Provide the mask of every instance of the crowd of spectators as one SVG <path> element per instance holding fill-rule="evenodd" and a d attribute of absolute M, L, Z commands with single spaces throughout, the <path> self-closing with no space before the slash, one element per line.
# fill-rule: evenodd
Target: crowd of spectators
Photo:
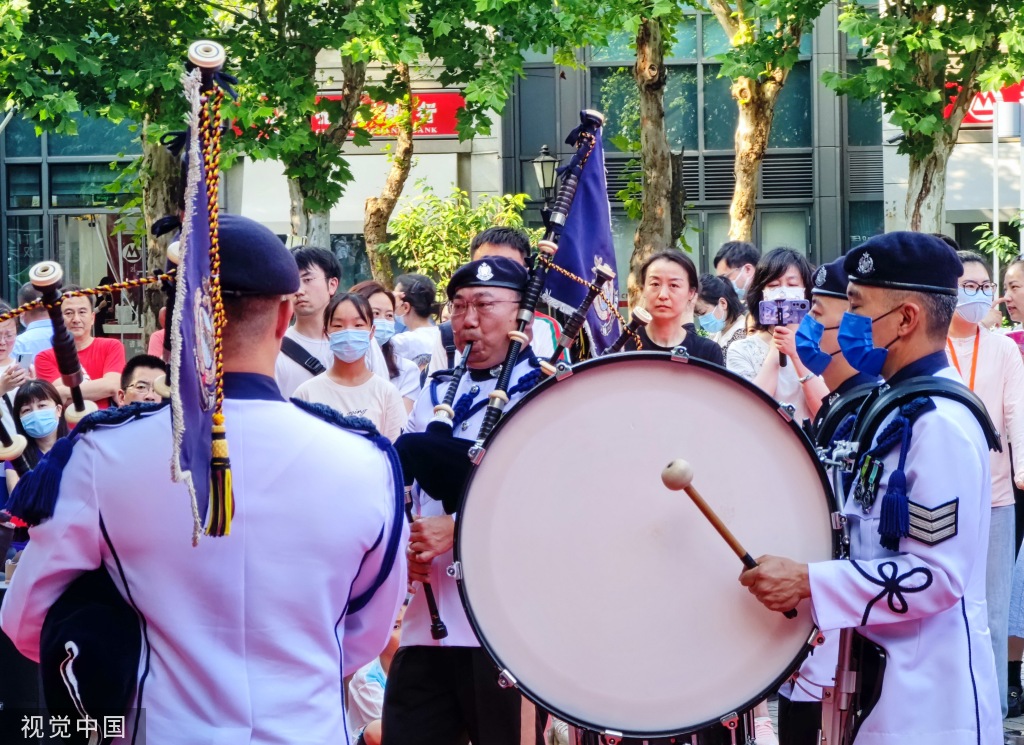
<path fill-rule="evenodd" d="M 340 263 L 329 250 L 305 246 L 294 251 L 302 285 L 294 298 L 294 318 L 277 361 L 274 375 L 282 396 L 329 406 L 344 415 L 366 418 L 392 441 L 400 435 L 430 372 L 452 367 L 459 355 L 443 322 L 435 281 L 421 274 L 400 274 L 392 288 L 369 280 L 342 291 Z M 640 302 L 653 319 L 626 351 L 686 349 L 690 356 L 725 367 L 793 409 L 795 420 L 813 419 L 830 389 L 823 378 L 807 369 L 796 350 L 796 324 L 775 325 L 758 315 L 763 300 L 810 300 L 816 268 L 799 252 L 784 247 L 762 252 L 748 242 L 725 243 L 714 258 L 714 273 L 700 276 L 690 256 L 675 250 L 652 254 L 639 268 Z M 949 330 L 948 355 L 967 385 L 981 397 L 1008 448 L 992 455 L 993 514 L 988 572 L 990 630 L 996 660 L 1009 660 L 1002 694 L 1004 714 L 1019 714 L 1022 695 L 1020 671 L 1024 648 L 1024 497 L 1024 403 L 1024 258 L 1005 267 L 1001 294 L 982 256 L 960 251 L 964 267 L 957 313 Z M 51 344 L 52 327 L 44 311 L 32 311 L 15 321 L 0 322 L 0 418 L 6 428 L 27 438 L 26 459 L 34 466 L 69 429 L 64 416 L 71 393 L 62 383 Z M 81 393 L 100 408 L 161 400 L 159 379 L 168 374 L 164 314 L 147 344 L 148 353 L 127 359 L 121 340 L 102 336 L 101 309 L 92 295 L 65 298 L 61 310 L 86 374 Z M 383 689 L 398 635 L 380 659 L 357 673 L 350 686 L 349 714 L 353 737 L 368 743 L 379 742 Z M 523 236 L 506 228 L 491 228 L 473 241 L 473 259 L 499 255 L 524 264 L 530 247 Z M 532 328 L 535 352 L 545 358 L 561 330 L 555 320 L 540 313 Z M 763 706 L 758 707 L 757 745 L 777 743 Z M 18 293 L 19 305 L 36 300 L 40 294 L 28 283 Z M 547 741 L 559 741 L 559 722 L 546 724 Z M 8 463 L 5 474 L 7 488 L 12 490 L 19 477 Z"/>

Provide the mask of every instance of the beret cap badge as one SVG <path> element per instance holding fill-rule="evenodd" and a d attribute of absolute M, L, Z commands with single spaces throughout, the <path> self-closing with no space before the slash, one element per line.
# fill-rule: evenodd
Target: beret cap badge
<path fill-rule="evenodd" d="M 489 281 L 493 278 L 493 271 L 489 264 L 483 262 L 479 267 L 477 273 L 477 279 L 484 282 Z"/>
<path fill-rule="evenodd" d="M 814 278 L 814 282 L 817 287 L 821 287 L 825 284 L 827 276 L 827 271 L 825 266 L 820 266 L 817 271 Z"/>
<path fill-rule="evenodd" d="M 858 262 L 857 269 L 858 274 L 862 276 L 868 276 L 874 272 L 874 262 L 869 253 L 863 253 Z"/>

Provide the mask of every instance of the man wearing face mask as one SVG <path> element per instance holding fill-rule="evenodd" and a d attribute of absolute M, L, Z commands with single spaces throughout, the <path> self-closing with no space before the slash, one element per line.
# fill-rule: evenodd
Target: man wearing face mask
<path fill-rule="evenodd" d="M 751 243 L 739 241 L 730 241 L 722 244 L 713 261 L 716 274 L 730 281 L 740 301 L 745 300 L 746 294 L 752 282 L 756 267 L 761 257 L 761 252 Z"/>
<path fill-rule="evenodd" d="M 886 655 L 880 693 L 863 718 L 855 723 L 854 742 L 875 745 L 960 745 L 1001 742 L 1002 732 L 997 683 L 988 630 L 985 581 L 991 497 L 986 432 L 966 390 L 943 381 L 960 380 L 945 356 L 946 333 L 956 307 L 958 280 L 964 269 L 954 250 L 936 237 L 918 233 L 898 232 L 875 236 L 848 254 L 843 265 L 849 276 L 850 311 L 842 319 L 837 339 L 846 359 L 855 369 L 870 375 L 881 374 L 892 390 L 905 389 L 907 380 L 933 381 L 934 390 L 952 388 L 942 395 L 921 392 L 912 400 L 889 411 L 860 446 L 844 510 L 850 533 L 850 559 L 804 564 L 776 556 L 761 556 L 758 568 L 742 572 L 740 580 L 769 610 L 786 611 L 809 599 L 802 607 L 824 631 L 849 628 L 883 648 Z"/>
<path fill-rule="evenodd" d="M 859 372 L 846 361 L 838 345 L 837 334 L 842 317 L 850 309 L 846 293 L 848 278 L 843 268 L 844 256 L 834 261 L 820 266 L 813 275 L 810 312 L 802 321 L 796 333 L 796 348 L 801 360 L 808 370 L 823 379 L 829 391 L 811 425 L 811 433 L 817 447 L 830 448 L 834 427 L 827 433 L 820 430 L 834 404 L 838 413 L 853 408 L 852 418 L 859 404 L 880 381 L 878 377 Z M 804 661 L 796 674 L 782 685 L 779 691 L 778 714 L 780 741 L 791 745 L 817 745 L 822 719 L 822 686 L 833 683 L 839 648 L 837 631 L 823 633 L 824 639 Z"/>
<path fill-rule="evenodd" d="M 845 257 L 841 257 L 830 263 L 821 265 L 814 274 L 810 312 L 802 321 L 796 333 L 796 346 L 799 357 L 809 371 L 821 377 L 829 390 L 811 425 L 811 433 L 819 446 L 828 446 L 830 442 L 817 439 L 821 426 L 834 406 L 840 399 L 856 392 L 862 400 L 869 390 L 880 382 L 879 377 L 858 371 L 847 362 L 838 343 L 838 331 L 843 315 L 850 309 L 846 293 L 848 278 L 843 268 Z"/>
<path fill-rule="evenodd" d="M 466 263 L 454 273 L 447 288 L 456 343 L 461 348 L 472 341 L 467 371 L 458 384 L 452 434 L 467 447 L 447 455 L 451 463 L 422 463 L 405 458 L 404 442 L 419 441 L 434 415 L 434 407 L 445 397 L 446 385 L 432 381 L 419 398 L 398 446 L 407 478 L 416 476 L 412 489 L 414 519 L 408 550 L 410 581 L 430 583 L 447 636 L 439 640 L 432 637 L 430 616 L 423 590 L 418 591 L 409 606 L 403 624 L 400 648 L 391 663 L 383 710 L 383 745 L 449 745 L 469 739 L 475 745 L 520 745 L 522 697 L 515 688 L 500 688 L 493 662 L 483 650 L 467 618 L 455 580 L 445 571 L 452 562 L 457 502 L 462 493 L 457 487 L 442 495 L 436 488 L 429 494 L 420 486 L 426 470 L 440 466 L 442 470 L 468 470 L 468 446 L 476 439 L 490 392 L 494 390 L 509 345 L 508 332 L 516 328 L 520 297 L 529 277 L 524 266 L 505 257 L 491 257 Z M 523 349 L 510 380 L 508 406 L 513 406 L 539 379 L 538 363 L 530 347 Z"/>
<path fill-rule="evenodd" d="M 1013 485 L 1010 458 L 1012 452 L 1019 486 L 1024 487 L 1024 363 L 1015 343 L 1007 337 L 989 332 L 980 323 L 994 304 L 996 287 L 990 278 L 986 262 L 981 255 L 971 251 L 958 251 L 965 272 L 959 280 L 957 310 L 950 325 L 946 348 L 949 361 L 959 373 L 965 384 L 982 399 L 996 428 L 1011 447 L 990 454 L 992 497 L 991 523 L 986 578 L 989 626 L 995 659 L 1000 662 L 1008 657 L 1008 626 L 1012 570 L 1016 558 Z M 1000 700 L 1004 718 L 1012 702 L 1019 710 L 1020 688 L 1009 692 L 1015 700 L 1008 702 L 1007 677 L 999 674 Z"/>

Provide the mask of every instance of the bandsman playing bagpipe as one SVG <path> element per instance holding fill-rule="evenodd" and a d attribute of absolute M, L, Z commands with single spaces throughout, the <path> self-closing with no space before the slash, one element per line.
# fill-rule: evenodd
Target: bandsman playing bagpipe
<path fill-rule="evenodd" d="M 472 742 L 493 745 L 520 743 L 521 694 L 513 688 L 500 688 L 495 664 L 481 647 L 467 619 L 455 580 L 445 572 L 453 560 L 452 550 L 458 501 L 471 462 L 467 453 L 477 437 L 510 343 L 509 332 L 516 328 L 520 299 L 529 279 L 526 268 L 504 257 L 490 257 L 467 263 L 454 273 L 447 288 L 456 346 L 466 351 L 462 378 L 436 377 L 425 387 L 410 416 L 406 432 L 398 441 L 407 483 L 416 480 L 412 490 L 414 519 L 408 549 L 410 580 L 427 583 L 410 604 L 403 623 L 400 649 L 391 663 L 383 711 L 384 744 L 456 743 L 468 736 Z M 520 353 L 507 390 L 510 407 L 541 377 L 536 358 L 528 346 Z M 448 634 L 436 633 L 440 619 Z"/>
<path fill-rule="evenodd" d="M 328 744 L 346 740 L 344 679 L 381 653 L 406 594 L 406 527 L 398 455 L 367 421 L 345 419 L 329 408 L 284 401 L 272 376 L 300 280 L 295 260 L 273 232 L 248 219 L 217 213 L 219 121 L 219 92 L 197 72 L 184 80 L 193 105 L 185 213 L 172 326 L 171 403 L 137 403 L 88 415 L 21 480 L 10 505 L 14 515 L 32 516 L 29 542 L 0 611 L 0 625 L 23 654 L 42 663 L 42 676 L 60 677 L 80 718 L 128 715 L 123 741 L 189 745 L 201 742 Z M 62 380 L 70 381 L 75 411 L 81 410 L 80 371 L 58 351 Z M 201 63 L 224 58 L 224 49 L 208 41 L 192 45 Z M 203 155 L 200 159 L 196 128 L 203 130 Z"/>

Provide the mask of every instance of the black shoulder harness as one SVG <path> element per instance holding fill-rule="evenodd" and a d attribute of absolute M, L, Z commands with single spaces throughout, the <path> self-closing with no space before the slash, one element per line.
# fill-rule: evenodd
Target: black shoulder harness
<path fill-rule="evenodd" d="M 872 391 L 880 385 L 876 382 L 856 386 L 837 398 L 830 406 L 823 419 L 817 423 L 814 435 L 814 444 L 819 447 L 829 447 L 840 425 L 849 415 L 857 413 Z"/>
<path fill-rule="evenodd" d="M 940 397 L 959 402 L 970 411 L 981 425 L 990 449 L 998 452 L 1002 451 L 1000 435 L 994 426 L 982 400 L 963 384 L 949 379 L 933 376 L 918 376 L 899 383 L 883 391 L 858 418 L 853 439 L 862 444 L 862 451 L 869 447 L 881 424 L 891 412 L 915 399 L 925 397 Z"/>

